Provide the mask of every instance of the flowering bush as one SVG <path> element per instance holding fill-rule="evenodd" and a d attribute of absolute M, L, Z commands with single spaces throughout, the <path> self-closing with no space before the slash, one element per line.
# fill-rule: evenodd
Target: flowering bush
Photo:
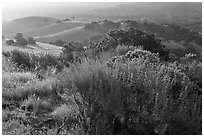
<path fill-rule="evenodd" d="M 105 64 L 107 63 L 91 60 L 83 60 L 81 64 L 72 65 L 68 70 L 63 71 L 59 79 L 64 87 L 69 89 L 73 94 L 78 93 L 82 96 L 82 101 L 76 101 L 81 111 L 81 115 L 84 119 L 83 124 L 84 134 L 201 134 L 201 95 L 196 91 L 196 86 L 180 68 L 174 65 L 166 65 L 159 62 L 153 63 L 148 59 L 152 57 L 157 59 L 157 55 L 151 53 L 146 51 L 136 50 L 131 54 L 126 56 L 130 58 L 134 55 L 136 59 L 126 59 L 122 61 L 114 61 L 111 68 Z"/>

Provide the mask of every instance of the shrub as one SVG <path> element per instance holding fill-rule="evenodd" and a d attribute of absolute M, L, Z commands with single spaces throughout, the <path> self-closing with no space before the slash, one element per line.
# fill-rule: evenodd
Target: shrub
<path fill-rule="evenodd" d="M 31 127 L 30 126 L 26 126 L 24 125 L 19 123 L 18 120 L 12 119 L 14 120 L 12 120 L 8 122 L 2 122 L 2 134 L 5 135 L 28 135 L 31 133 L 29 132 Z"/>
<path fill-rule="evenodd" d="M 16 40 L 21 39 L 23 38 L 23 34 L 21 33 L 17 33 L 15 37 Z"/>
<path fill-rule="evenodd" d="M 82 97 L 82 102 L 75 100 L 79 106 L 81 114 L 84 118 L 83 126 L 85 134 L 163 134 L 201 134 L 201 97 L 194 88 L 195 84 L 190 81 L 186 74 L 181 72 L 180 68 L 165 65 L 161 63 L 153 64 L 149 60 L 139 56 L 139 57 L 134 60 L 127 60 L 124 62 L 115 62 L 111 68 L 98 61 L 89 60 L 85 60 L 80 64 L 71 65 L 69 70 L 63 72 L 59 78 L 64 86 L 74 93 L 80 93 Z M 142 57 L 144 53 L 148 55 L 149 54 L 141 51 Z"/>
<path fill-rule="evenodd" d="M 35 45 L 36 43 L 36 42 L 32 37 L 28 37 L 27 40 L 28 44 L 30 44 Z"/>
<path fill-rule="evenodd" d="M 53 44 L 57 46 L 64 46 L 62 45 L 66 44 L 66 42 L 59 39 L 57 40 L 56 41 L 51 44 Z"/>
<path fill-rule="evenodd" d="M 180 69 L 188 76 L 190 80 L 196 84 L 197 84 L 200 89 L 202 88 L 202 62 L 198 59 L 200 58 L 197 58 L 196 54 L 186 54 L 188 55 L 184 55 L 186 56 L 182 58 L 181 59 Z"/>
<path fill-rule="evenodd" d="M 44 99 L 42 99 L 38 97 L 34 96 L 36 95 L 30 95 L 32 96 L 28 97 L 29 98 L 21 103 L 21 108 L 24 107 L 25 107 L 26 110 L 32 112 L 36 113 L 37 114 L 41 114 L 45 113 L 50 112 L 53 110 L 52 105 Z"/>
<path fill-rule="evenodd" d="M 115 50 L 116 50 L 116 53 L 120 54 L 118 55 L 123 55 L 127 53 L 129 51 L 129 47 L 124 45 L 118 45 Z"/>
<path fill-rule="evenodd" d="M 162 56 L 168 55 L 167 52 L 161 42 L 162 41 L 158 39 L 152 34 L 148 34 L 134 28 L 130 28 L 126 30 L 117 30 L 109 32 L 108 35 L 115 40 L 118 41 L 118 44 L 123 44 L 129 46 L 127 45 L 138 46 L 142 46 L 144 50 L 146 50 L 150 51 L 154 53 L 159 53 L 161 57 Z"/>
<path fill-rule="evenodd" d="M 15 66 L 7 57 L 3 56 L 2 57 L 2 70 L 3 74 L 5 72 L 12 72 L 16 70 L 17 70 Z M 10 56 L 8 52 L 6 54 L 8 53 L 8 56 Z M 3 55 L 5 52 L 2 52 Z"/>
<path fill-rule="evenodd" d="M 17 101 L 21 101 L 28 98 L 29 96 L 34 94 L 37 96 L 41 97 L 41 98 L 45 97 L 46 98 L 50 97 L 50 99 L 57 98 L 59 98 L 58 97 L 56 89 L 56 82 L 55 80 L 51 78 L 41 81 L 36 78 L 31 78 L 33 79 L 29 81 L 25 83 L 26 82 L 21 82 L 17 80 L 9 81 L 12 77 L 7 79 L 4 77 L 2 78 L 6 81 L 4 82 L 3 83 L 4 87 L 2 93 L 2 97 L 5 99 Z M 52 102 L 54 106 L 56 102 L 56 101 L 60 101 L 60 99 L 58 100 L 51 100 L 51 104 Z"/>
<path fill-rule="evenodd" d="M 62 64 L 59 59 L 59 57 L 53 55 L 47 54 L 49 53 L 43 54 L 44 53 L 39 54 L 35 54 L 21 51 L 16 50 L 12 50 L 14 51 L 6 52 L 2 53 L 7 56 L 7 58 L 21 70 L 41 70 L 39 69 L 44 70 L 48 69 L 48 65 L 49 66 L 57 68 L 57 71 L 59 71 L 63 68 Z"/>
<path fill-rule="evenodd" d="M 74 60 L 74 56 L 73 52 L 75 51 L 75 47 L 70 43 L 68 44 L 63 45 L 64 48 L 63 49 L 62 54 L 61 52 L 60 57 L 62 59 L 63 65 L 64 63 L 67 67 L 69 62 L 73 62 Z"/>
<path fill-rule="evenodd" d="M 132 51 L 128 51 L 125 55 L 125 57 L 131 60 L 133 60 L 139 58 L 143 58 L 149 62 L 154 63 L 159 63 L 159 61 L 160 59 L 158 54 L 152 53 L 150 51 L 138 49 L 136 49 Z"/>
<path fill-rule="evenodd" d="M 73 101 L 72 104 L 69 104 L 65 105 L 65 104 L 58 107 L 50 114 L 56 118 L 54 119 L 58 119 L 59 121 L 63 121 L 65 117 L 71 117 L 69 118 L 77 116 L 79 114 L 78 109 L 76 105 L 76 103 L 75 105 Z"/>
<path fill-rule="evenodd" d="M 24 46 L 28 44 L 26 39 L 23 38 L 23 34 L 21 33 L 17 33 L 15 37 L 16 41 L 16 44 L 20 46 Z"/>
<path fill-rule="evenodd" d="M 9 53 L 11 53 L 9 58 L 11 59 L 11 60 L 17 67 L 22 68 L 28 69 L 36 67 L 34 66 L 36 65 L 31 62 L 29 53 L 24 52 L 22 51 L 14 50 Z"/>
<path fill-rule="evenodd" d="M 22 38 L 21 39 L 17 39 L 16 42 L 16 44 L 20 46 L 24 46 L 28 44 L 26 40 L 27 39 Z"/>
<path fill-rule="evenodd" d="M 14 45 L 14 41 L 12 40 L 6 40 L 6 44 L 9 45 Z"/>

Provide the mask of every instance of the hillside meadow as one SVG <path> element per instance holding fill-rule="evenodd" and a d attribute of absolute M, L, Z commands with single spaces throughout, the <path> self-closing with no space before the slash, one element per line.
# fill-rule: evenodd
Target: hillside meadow
<path fill-rule="evenodd" d="M 18 2 L 5 2 L 2 5 L 2 100 L 2 135 L 9 135 L 202 135 L 202 2 L 197 2 L 116 2 L 87 2 L 48 2 Z"/>
<path fill-rule="evenodd" d="M 31 53 L 36 53 L 34 54 L 41 53 L 49 53 L 53 55 L 60 55 L 60 54 L 62 51 L 62 47 L 57 46 L 45 43 L 43 43 L 37 42 L 36 45 L 31 45 L 23 46 L 23 47 L 21 46 L 7 45 L 5 41 L 2 41 L 2 51 L 11 51 L 16 50 L 23 51 Z"/>
<path fill-rule="evenodd" d="M 109 37 L 96 43 L 89 43 L 86 49 L 75 45 L 77 43 L 71 43 L 65 44 L 60 53 L 55 55 L 50 52 L 44 52 L 38 53 L 26 51 L 21 47 L 10 50 L 5 50 L 9 45 L 3 45 L 2 60 L 2 133 L 5 135 L 57 135 L 55 134 L 78 135 L 202 135 L 202 63 L 196 54 L 189 53 L 182 57 L 177 61 L 167 58 L 167 52 L 158 39 L 150 35 L 135 29 L 129 29 L 120 31 L 113 31 L 109 33 Z M 36 49 L 45 51 L 46 46 L 41 43 L 37 43 Z M 51 45 L 46 47 L 54 52 L 60 49 Z M 122 36 L 132 34 L 133 39 L 126 39 Z"/>

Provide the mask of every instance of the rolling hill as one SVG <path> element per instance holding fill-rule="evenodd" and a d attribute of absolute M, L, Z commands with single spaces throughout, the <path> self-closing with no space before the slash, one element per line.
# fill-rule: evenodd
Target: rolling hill
<path fill-rule="evenodd" d="M 42 26 L 41 27 L 26 29 L 28 30 L 21 31 L 21 32 L 25 38 L 30 37 L 38 37 L 42 36 L 49 35 L 61 32 L 67 30 L 77 27 L 82 26 L 86 23 L 84 22 L 79 22 L 71 21 L 69 22 L 61 22 L 57 23 L 55 22 L 51 24 Z M 17 32 L 13 33 L 10 34 L 4 36 L 7 38 L 14 38 Z"/>
<path fill-rule="evenodd" d="M 27 17 L 13 20 L 8 22 L 9 23 L 5 23 L 2 27 L 2 34 L 5 38 L 11 34 L 24 31 L 31 29 L 32 29 L 48 25 L 55 23 L 59 20 L 54 18 L 48 17 L 44 17 L 34 16 L 30 16 L 32 17 Z"/>
<path fill-rule="evenodd" d="M 192 30 L 181 27 L 171 24 L 164 24 L 149 22 L 143 22 L 131 20 L 127 20 L 125 21 L 121 20 L 116 22 L 107 21 L 107 20 L 89 23 L 89 27 L 87 29 L 87 22 L 73 20 L 69 21 L 62 21 L 54 18 L 46 17 L 28 17 L 14 20 L 3 24 L 3 36 L 7 39 L 13 39 L 17 32 L 21 32 L 24 38 L 33 37 L 37 42 L 44 43 L 49 43 L 53 42 L 57 40 L 61 40 L 66 42 L 75 41 L 82 42 L 83 40 L 94 39 L 100 38 L 105 36 L 108 31 L 115 29 L 122 29 L 130 27 L 133 27 L 145 32 L 154 33 L 157 37 L 162 39 L 163 44 L 169 49 L 176 50 L 178 49 L 185 50 L 192 47 L 197 52 L 201 54 L 202 44 L 202 37 L 200 33 L 194 32 Z M 151 5 L 155 5 L 149 9 L 148 9 L 146 14 L 152 10 L 155 10 L 155 7 L 160 7 L 154 12 L 164 10 L 165 4 L 161 3 L 157 4 L 147 3 L 148 4 L 143 4 L 143 8 Z M 152 18 L 159 19 L 159 17 L 164 18 L 163 14 L 167 13 L 161 13 L 154 17 L 155 13 L 149 14 L 152 15 Z M 171 5 L 166 6 L 167 9 L 174 5 L 174 8 L 184 6 L 180 4 L 176 7 L 174 3 L 169 4 Z M 124 7 L 125 8 L 135 6 L 134 3 L 132 6 L 127 4 L 119 7 Z M 194 17 L 190 18 L 195 20 L 199 19 L 196 13 Z M 115 7 L 107 9 L 111 11 L 115 11 Z M 110 18 L 114 15 L 110 11 Z M 181 15 L 175 15 L 173 18 L 179 17 Z M 94 14 L 94 16 L 98 14 L 97 10 Z M 187 4 L 183 7 L 188 7 L 189 5 Z M 179 11 L 185 11 L 184 8 Z M 106 15 L 106 11 L 104 11 L 104 16 Z M 199 29 L 199 26 L 196 26 L 196 29 Z M 131 15 L 127 10 L 127 14 Z M 138 16 L 140 16 L 139 14 L 142 13 L 138 12 Z M 37 48 L 35 47 L 27 47 L 30 48 Z M 191 10 L 194 9 L 192 5 Z M 170 13 L 173 14 L 172 9 Z M 183 17 L 187 18 L 187 15 Z M 121 18 L 123 14 L 126 13 L 121 14 Z M 142 14 L 145 16 L 145 13 Z M 132 8 L 132 12 L 134 11 Z M 138 9 L 134 10 L 137 11 Z"/>
<path fill-rule="evenodd" d="M 129 3 L 107 8 L 99 9 L 79 14 L 78 16 L 95 20 L 97 19 L 101 20 L 102 19 L 114 20 L 121 19 L 132 19 L 143 20 L 147 20 L 158 23 L 171 23 L 188 27 L 196 31 L 201 32 L 202 26 L 201 28 L 202 14 L 202 3 L 200 2 L 194 2 L 196 3 L 190 2 L 141 2 L 137 2 L 135 3 Z"/>
<path fill-rule="evenodd" d="M 82 25 L 81 27 L 76 27 L 72 29 L 66 30 L 65 31 L 50 35 L 38 37 L 35 38 L 37 41 L 42 42 L 48 43 L 56 40 L 59 39 L 67 42 L 72 41 L 81 41 L 91 38 L 89 37 L 100 35 L 100 33 L 95 31 L 85 29 Z"/>
<path fill-rule="evenodd" d="M 40 17 L 34 16 L 36 17 L 28 17 L 14 20 L 3 24 L 2 29 L 3 27 L 2 33 L 4 37 L 4 38 L 9 39 L 14 39 L 14 38 L 18 32 L 22 33 L 24 38 L 30 37 L 34 37 L 37 41 L 42 42 L 46 42 L 48 43 L 54 41 L 58 39 L 65 41 L 81 41 L 87 39 L 100 33 L 89 30 L 84 29 L 84 25 L 88 22 L 72 20 L 73 21 L 62 21 L 54 18 L 46 17 Z"/>

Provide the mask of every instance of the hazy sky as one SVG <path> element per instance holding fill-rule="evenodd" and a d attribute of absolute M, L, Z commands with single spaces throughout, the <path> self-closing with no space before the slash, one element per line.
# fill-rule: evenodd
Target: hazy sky
<path fill-rule="evenodd" d="M 120 2 L 105 2 L 101 3 L 97 2 L 96 3 L 90 2 L 66 2 L 68 3 L 62 2 L 31 2 L 33 3 L 29 2 L 9 2 L 5 3 L 5 1 L 2 6 L 2 19 L 5 20 L 9 20 L 23 17 L 30 16 L 44 16 L 61 17 L 72 16 L 70 15 L 74 14 L 91 10 L 101 8 L 111 7 L 116 5 L 123 4 Z"/>

